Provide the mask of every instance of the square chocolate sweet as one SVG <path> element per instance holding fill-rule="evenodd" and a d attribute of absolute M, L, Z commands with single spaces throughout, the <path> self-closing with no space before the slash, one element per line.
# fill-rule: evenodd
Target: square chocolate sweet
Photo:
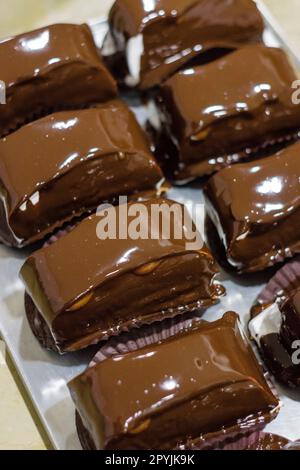
<path fill-rule="evenodd" d="M 239 327 L 238 315 L 232 312 L 224 315 L 222 319 L 212 323 L 204 322 L 182 330 L 169 338 L 166 330 L 164 340 L 140 348 L 136 342 L 137 349 L 127 353 L 114 355 L 92 366 L 81 375 L 69 383 L 69 388 L 78 412 L 77 421 L 79 437 L 85 449 L 126 450 L 185 450 L 209 448 L 217 448 L 262 428 L 276 416 L 279 410 L 279 403 L 267 384 L 262 371 L 248 342 Z"/>
<path fill-rule="evenodd" d="M 183 205 L 164 199 L 150 199 L 137 206 L 135 202 L 108 208 L 105 217 L 99 212 L 84 220 L 69 233 L 61 237 L 54 243 L 39 250 L 30 256 L 22 268 L 21 275 L 26 287 L 26 312 L 33 331 L 43 345 L 62 353 L 81 349 L 128 329 L 158 321 L 197 309 L 202 310 L 216 302 L 225 290 L 214 280 L 219 269 L 195 228 Z M 132 224 L 138 224 L 142 233 L 130 232 Z M 159 210 L 157 222 L 152 214 L 152 207 Z M 113 221 L 106 229 L 106 217 Z M 132 212 L 141 211 L 138 220 Z M 190 245 L 192 237 L 197 244 Z M 169 233 L 165 232 L 165 227 L 169 227 Z"/>
<path fill-rule="evenodd" d="M 124 80 L 128 86 L 137 86 L 142 89 L 147 89 L 160 84 L 180 68 L 195 58 L 203 62 L 208 61 L 225 52 L 239 47 L 247 43 L 261 42 L 264 27 L 262 18 L 253 0 L 153 0 L 149 1 L 137 0 L 117 0 L 112 7 L 109 17 L 110 32 L 104 44 L 103 54 L 109 57 L 114 56 L 119 66 L 114 67 L 118 79 Z"/>
<path fill-rule="evenodd" d="M 287 299 L 281 303 L 262 306 L 254 312 L 249 323 L 249 328 L 252 338 L 256 343 L 263 359 L 271 372 L 278 381 L 291 388 L 300 388 L 300 291 L 299 289 L 290 293 Z"/>
<path fill-rule="evenodd" d="M 114 80 L 106 68 L 96 47 L 90 30 L 87 25 L 55 24 L 2 41 L 0 45 L 1 80 L 6 84 L 6 104 L 0 106 L 0 136 L 5 135 L 27 122 L 56 110 L 82 108 L 97 102 L 107 101 L 117 96 L 117 88 Z"/>
<path fill-rule="evenodd" d="M 207 232 L 211 247 L 222 262 L 240 272 L 251 272 L 260 271 L 283 261 L 300 252 L 300 204 L 299 191 L 300 169 L 300 141 L 273 155 L 257 161 L 234 165 L 224 169 L 210 178 L 205 188 L 206 208 L 208 217 Z"/>
<path fill-rule="evenodd" d="M 164 171 L 171 179 L 181 183 L 212 173 L 228 165 L 244 159 L 251 159 L 268 153 L 277 145 L 283 146 L 285 142 L 297 137 L 300 129 L 300 106 L 294 103 L 292 99 L 294 90 L 292 86 L 297 77 L 285 54 L 282 50 L 261 45 L 251 45 L 229 54 L 210 64 L 188 68 L 176 74 L 161 86 L 157 105 L 159 116 L 152 112 L 154 135 L 158 157 L 161 161 Z"/>
<path fill-rule="evenodd" d="M 126 196 L 159 195 L 164 179 L 162 173 L 151 152 L 147 137 L 137 122 L 135 116 L 125 103 L 119 100 L 114 100 L 87 110 L 58 112 L 28 124 L 15 132 L 0 140 L 0 186 L 1 190 L 0 211 L 0 240 L 6 244 L 18 247 L 22 247 L 42 239 L 64 224 L 94 210 L 103 202 L 118 202 L 118 196 Z"/>

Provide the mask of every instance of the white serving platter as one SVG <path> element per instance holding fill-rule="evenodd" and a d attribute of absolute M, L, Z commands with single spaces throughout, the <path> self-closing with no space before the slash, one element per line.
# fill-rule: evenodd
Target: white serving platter
<path fill-rule="evenodd" d="M 25 258 L 28 253 L 20 252 L 0 246 L 0 332 L 6 343 L 16 367 L 25 385 L 53 445 L 55 449 L 66 450 L 75 450 L 81 448 L 76 433 L 74 417 L 74 408 L 66 384 L 70 380 L 83 371 L 94 354 L 90 351 L 60 357 L 53 353 L 43 350 L 33 336 L 25 318 L 23 302 L 24 296 L 24 288 L 18 277 L 19 270 Z M 267 280 L 260 275 L 254 280 L 248 281 L 244 279 L 231 278 L 223 272 L 220 279 L 227 289 L 227 294 L 218 305 L 208 310 L 204 317 L 212 321 L 218 318 L 227 310 L 233 310 L 239 313 L 244 324 L 247 320 L 249 309 Z M 296 439 L 300 437 L 300 396 L 278 387 L 283 405 L 279 417 L 268 426 L 268 430 L 291 439 Z M 184 203 L 193 202 L 202 203 L 202 193 L 199 189 L 181 188 L 170 190 L 169 197 Z M 275 34 L 272 28 L 272 19 L 268 15 L 265 36 L 266 45 L 283 47 L 291 53 L 292 51 L 278 33 Z M 107 22 L 105 20 L 90 23 L 98 45 L 101 45 L 107 29 Z M 143 120 L 143 109 L 132 107 L 137 113 L 139 119 Z M 295 61 L 300 65 L 300 59 L 293 53 Z"/>

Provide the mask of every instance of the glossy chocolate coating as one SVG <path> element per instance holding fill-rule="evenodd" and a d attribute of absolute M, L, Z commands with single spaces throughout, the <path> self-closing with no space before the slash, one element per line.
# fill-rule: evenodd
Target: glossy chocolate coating
<path fill-rule="evenodd" d="M 7 244 L 20 247 L 40 239 L 65 222 L 95 208 L 104 201 L 110 201 L 120 195 L 130 195 L 151 190 L 154 194 L 159 190 L 163 179 L 163 175 L 150 151 L 148 140 L 127 105 L 121 101 L 116 100 L 88 110 L 59 112 L 36 121 L 23 127 L 0 141 L 1 212 L 3 216 L 0 223 L 0 238 Z"/>
<path fill-rule="evenodd" d="M 260 338 L 259 347 L 262 356 L 268 368 L 278 381 L 292 388 L 300 388 L 300 289 L 290 294 L 286 301 L 278 305 L 279 310 L 282 318 L 282 322 L 278 332 L 265 335 Z M 264 310 L 259 313 L 255 311 L 255 316 L 263 314 Z"/>
<path fill-rule="evenodd" d="M 26 121 L 35 119 L 37 115 L 49 114 L 51 110 L 76 108 L 111 99 L 117 95 L 117 87 L 112 77 L 104 65 L 95 45 L 90 29 L 87 25 L 57 24 L 17 36 L 1 42 L 0 47 L 1 79 L 6 83 L 7 104 L 0 107 L 0 137 L 17 128 Z"/>
<path fill-rule="evenodd" d="M 218 438 L 224 440 L 229 428 L 237 433 L 258 425 L 258 416 L 262 422 L 269 422 L 277 413 L 278 401 L 271 392 L 249 345 L 239 328 L 238 315 L 228 312 L 222 319 L 212 323 L 203 323 L 166 340 L 159 344 L 150 345 L 134 352 L 110 358 L 89 369 L 69 384 L 71 394 L 85 426 L 90 433 L 97 449 L 159 449 L 190 448 L 200 443 L 208 445 L 211 438 L 217 442 Z"/>
<path fill-rule="evenodd" d="M 208 181 L 205 191 L 207 213 L 217 231 L 219 239 L 225 252 L 226 259 L 230 266 L 241 272 L 259 271 L 282 261 L 286 258 L 300 252 L 300 224 L 299 220 L 300 208 L 299 184 L 300 172 L 300 141 L 274 155 L 256 162 L 234 165 L 219 172 Z"/>
<path fill-rule="evenodd" d="M 195 67 L 177 73 L 161 87 L 158 105 L 161 117 L 161 128 L 156 139 L 165 148 L 165 155 L 160 156 L 166 173 L 176 180 L 188 180 L 211 173 L 239 160 L 253 158 L 264 147 L 274 144 L 297 133 L 300 127 L 300 107 L 292 103 L 292 84 L 296 79 L 296 75 L 285 54 L 282 50 L 259 45 L 251 45 L 232 53 L 208 65 Z"/>
<path fill-rule="evenodd" d="M 60 352 L 84 348 L 93 342 L 97 342 L 130 327 L 152 322 L 177 315 L 191 309 L 208 307 L 224 292 L 213 280 L 218 271 L 214 260 L 205 246 L 198 250 L 187 250 L 186 245 L 187 240 L 184 235 L 182 239 L 164 239 L 159 226 L 157 240 L 150 237 L 150 224 L 148 224 L 148 239 L 133 240 L 129 238 L 122 240 L 118 234 L 116 239 L 99 239 L 97 235 L 97 226 L 101 219 L 95 214 L 82 222 L 73 230 L 55 243 L 36 252 L 27 260 L 21 271 L 21 275 L 27 290 L 37 309 L 47 323 Z M 173 202 L 161 200 L 150 200 L 144 203 L 148 214 L 143 216 L 143 224 L 150 222 L 151 204 L 164 203 L 171 206 Z M 117 219 L 124 219 L 123 210 L 128 208 L 120 205 L 116 209 Z M 175 233 L 171 226 L 170 234 Z M 129 216 L 128 223 L 132 220 Z"/>
<path fill-rule="evenodd" d="M 272 434 L 262 433 L 258 441 L 253 444 L 249 445 L 246 450 L 264 451 L 295 450 L 300 450 L 300 442 L 292 442 L 285 438 L 277 435 Z"/>
<path fill-rule="evenodd" d="M 143 52 L 140 62 L 141 69 L 139 88 L 146 89 L 159 84 L 180 68 L 196 57 L 206 59 L 213 58 L 214 50 L 229 50 L 239 47 L 245 43 L 261 41 L 264 26 L 261 16 L 253 0 L 189 0 L 155 0 L 148 3 L 141 0 L 117 0 L 113 6 L 109 16 L 110 29 L 118 51 L 122 52 L 125 58 L 128 54 L 127 48 L 129 40 L 142 35 L 143 42 Z"/>

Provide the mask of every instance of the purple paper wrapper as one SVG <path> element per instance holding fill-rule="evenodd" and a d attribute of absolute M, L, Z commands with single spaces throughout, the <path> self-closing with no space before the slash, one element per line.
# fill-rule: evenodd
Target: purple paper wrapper
<path fill-rule="evenodd" d="M 78 224 L 74 223 L 73 224 L 67 225 L 62 229 L 60 229 L 50 236 L 44 244 L 43 247 L 46 247 L 51 245 L 55 243 L 57 240 L 71 232 Z"/>
<path fill-rule="evenodd" d="M 253 316 L 260 311 L 262 306 L 269 305 L 273 303 L 281 303 L 286 300 L 289 294 L 299 288 L 300 288 L 300 257 L 298 256 L 281 267 L 271 279 L 259 295 L 251 311 L 252 316 Z"/>
<path fill-rule="evenodd" d="M 103 345 L 94 357 L 89 366 L 92 367 L 103 361 L 116 355 L 120 355 L 141 349 L 149 345 L 159 343 L 180 333 L 188 330 L 206 321 L 192 314 L 187 314 L 182 316 L 169 319 L 148 326 L 141 329 L 136 329 L 132 330 L 128 333 L 124 333 L 117 337 L 113 337 Z M 208 439 L 195 439 L 191 442 L 182 445 L 175 450 L 241 450 L 245 449 L 259 438 L 260 433 L 264 428 L 266 424 L 264 417 L 261 414 L 252 418 L 251 424 L 242 423 L 238 431 L 233 427 L 224 429 L 219 433 L 212 434 Z M 265 373 L 265 377 L 274 395 L 278 398 L 278 394 L 272 382 L 268 373 Z"/>

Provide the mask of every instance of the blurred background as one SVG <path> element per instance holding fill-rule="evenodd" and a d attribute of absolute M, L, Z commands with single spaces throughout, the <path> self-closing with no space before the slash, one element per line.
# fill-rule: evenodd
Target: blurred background
<path fill-rule="evenodd" d="M 0 37 L 4 37 L 19 33 L 36 27 L 43 26 L 50 23 L 67 21 L 81 22 L 96 18 L 106 13 L 112 4 L 114 0 L 0 0 Z"/>
<path fill-rule="evenodd" d="M 0 0 L 0 39 L 35 28 L 56 22 L 82 22 L 92 19 L 96 19 L 106 15 L 114 0 L 8 0 Z M 259 0 L 269 7 L 275 18 L 280 24 L 283 30 L 288 32 L 290 44 L 300 52 L 300 39 L 299 16 L 300 0 Z"/>

